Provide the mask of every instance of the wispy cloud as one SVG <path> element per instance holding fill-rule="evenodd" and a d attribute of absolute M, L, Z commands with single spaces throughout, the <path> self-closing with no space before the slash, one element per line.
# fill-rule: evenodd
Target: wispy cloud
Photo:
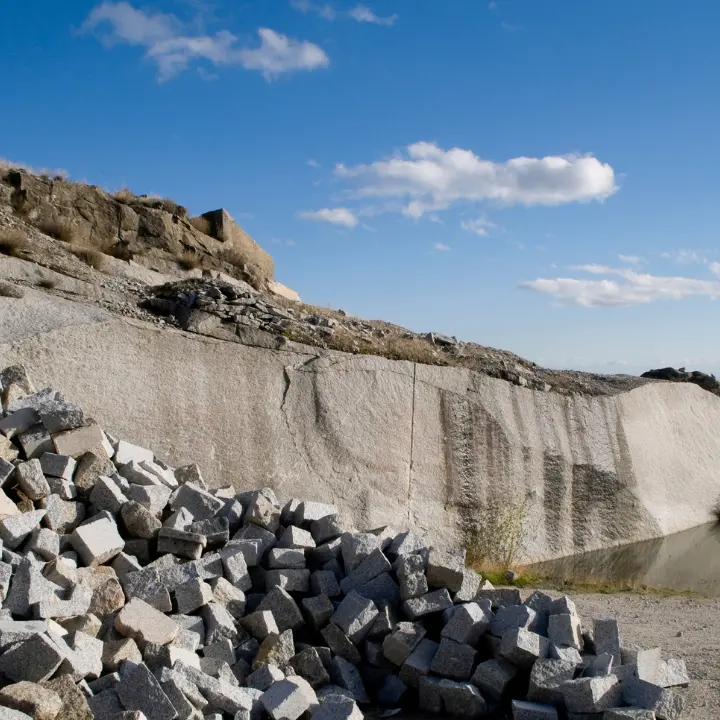
<path fill-rule="evenodd" d="M 446 252 L 451 250 L 450 246 L 447 245 L 440 242 L 436 242 L 433 246 L 435 250 Z"/>
<path fill-rule="evenodd" d="M 371 9 L 366 6 L 360 4 L 348 12 L 351 17 L 360 23 L 368 23 L 385 26 L 393 26 L 399 17 L 395 14 L 385 17 L 381 17 L 375 14 Z"/>
<path fill-rule="evenodd" d="M 169 80 L 188 68 L 195 61 L 205 61 L 216 67 L 233 66 L 261 72 L 268 81 L 281 74 L 301 70 L 315 70 L 329 65 L 329 59 L 323 49 L 309 41 L 298 41 L 268 28 L 258 28 L 259 45 L 255 47 L 243 47 L 239 45 L 237 37 L 227 30 L 222 30 L 213 35 L 198 35 L 190 33 L 188 29 L 175 15 L 138 10 L 126 2 L 112 2 L 106 1 L 94 8 L 81 28 L 86 32 L 102 30 L 101 39 L 107 46 L 123 43 L 144 48 L 146 58 L 157 64 L 159 81 Z"/>
<path fill-rule="evenodd" d="M 315 211 L 304 211 L 299 213 L 299 217 L 303 219 L 328 223 L 349 228 L 353 228 L 357 226 L 359 222 L 357 215 L 348 208 L 340 207 L 336 208 L 325 208 Z"/>
<path fill-rule="evenodd" d="M 671 260 L 679 264 L 708 264 L 708 259 L 706 251 L 684 250 L 677 250 L 670 252 L 665 252 L 661 253 L 661 259 Z"/>
<path fill-rule="evenodd" d="M 496 228 L 496 224 L 484 218 L 478 218 L 473 220 L 463 220 L 461 223 L 461 228 L 466 231 L 482 237 L 489 235 L 489 229 Z"/>
<path fill-rule="evenodd" d="M 640 265 L 644 263 L 644 259 L 638 256 L 634 256 L 619 254 L 618 257 L 619 260 L 624 263 L 634 265 Z"/>
<path fill-rule="evenodd" d="M 707 297 L 714 300 L 720 297 L 720 263 L 713 263 L 710 267 L 717 279 L 707 280 L 684 277 L 658 276 L 639 272 L 626 268 L 614 268 L 595 264 L 576 266 L 571 269 L 596 275 L 606 275 L 614 277 L 594 280 L 571 278 L 539 279 L 522 283 L 520 287 L 549 295 L 562 304 L 586 307 L 613 307 L 646 304 L 660 300 L 681 300 L 688 297 Z"/>
<path fill-rule="evenodd" d="M 342 17 L 348 17 L 360 23 L 366 23 L 384 26 L 392 26 L 398 19 L 397 13 L 390 16 L 379 16 L 367 6 L 359 4 L 347 12 L 343 11 L 338 11 L 334 6 L 329 3 L 317 3 L 310 0 L 290 0 L 290 5 L 296 10 L 304 14 L 313 14 L 331 22 Z"/>
<path fill-rule="evenodd" d="M 313 159 L 308 159 L 306 162 L 307 165 L 315 169 L 321 168 L 320 167 L 320 163 Z"/>
<path fill-rule="evenodd" d="M 310 0 L 290 0 L 290 5 L 296 10 L 304 14 L 317 14 L 323 19 L 331 21 L 336 19 L 337 14 L 333 6 L 328 3 L 320 4 L 315 3 Z"/>
<path fill-rule="evenodd" d="M 539 158 L 518 157 L 499 163 L 483 159 L 469 150 L 454 148 L 446 150 L 431 142 L 418 142 L 407 147 L 404 154 L 368 164 L 351 167 L 337 165 L 335 175 L 355 187 L 350 194 L 356 197 L 397 198 L 403 201 L 401 212 L 416 219 L 427 213 L 446 209 L 459 202 L 477 203 L 490 200 L 505 205 L 558 205 L 575 202 L 602 201 L 617 191 L 614 168 L 590 155 L 570 155 Z"/>

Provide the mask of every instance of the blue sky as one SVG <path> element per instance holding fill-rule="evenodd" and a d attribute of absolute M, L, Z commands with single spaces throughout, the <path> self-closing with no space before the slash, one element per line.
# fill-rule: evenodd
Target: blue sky
<path fill-rule="evenodd" d="M 507 349 L 548 366 L 631 373 L 671 363 L 720 373 L 720 333 L 716 332 L 720 278 L 718 210 L 720 4 L 713 0 L 542 0 L 232 0 L 156 0 L 121 2 L 35 0 L 0 5 L 0 65 L 3 69 L 0 156 L 38 167 L 64 168 L 72 179 L 171 197 L 196 213 L 223 206 L 275 257 L 277 279 L 298 290 L 305 301 Z"/>

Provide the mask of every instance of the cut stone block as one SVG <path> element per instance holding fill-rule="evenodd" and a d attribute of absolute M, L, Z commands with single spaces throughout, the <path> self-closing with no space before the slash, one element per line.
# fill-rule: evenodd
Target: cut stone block
<path fill-rule="evenodd" d="M 11 444 L 0 435 L 0 488 L 6 486 L 10 478 L 14 474 L 15 467 L 10 461 L 2 457 L 3 452 L 2 443 L 7 442 Z"/>
<path fill-rule="evenodd" d="M 228 542 L 229 536 L 229 520 L 225 517 L 215 517 L 208 519 L 191 523 L 186 529 L 187 531 L 205 536 L 208 548 L 213 547 L 223 546 Z"/>
<path fill-rule="evenodd" d="M 593 620 L 593 637 L 596 654 L 607 653 L 612 654 L 615 665 L 621 665 L 621 646 L 619 628 L 616 620 L 611 618 L 600 618 Z"/>
<path fill-rule="evenodd" d="M 139 503 L 145 507 L 154 515 L 159 517 L 167 504 L 172 491 L 168 487 L 161 485 L 144 486 L 131 484 L 127 493 L 129 498 Z"/>
<path fill-rule="evenodd" d="M 193 578 L 182 584 L 175 589 L 175 596 L 177 607 L 179 613 L 188 614 L 201 607 L 214 599 L 213 592 L 211 586 L 199 578 Z"/>
<path fill-rule="evenodd" d="M 78 458 L 73 480 L 78 492 L 83 495 L 89 494 L 94 486 L 101 477 L 106 476 L 113 475 L 115 471 L 113 463 L 107 459 L 104 452 L 100 453 L 88 452 Z"/>
<path fill-rule="evenodd" d="M 301 603 L 304 613 L 315 630 L 320 630 L 327 624 L 333 614 L 334 610 L 333 604 L 325 594 L 303 599 Z"/>
<path fill-rule="evenodd" d="M 582 657 L 577 649 L 573 648 L 558 646 L 551 644 L 548 653 L 548 657 L 552 659 L 564 660 L 564 661 L 573 663 L 575 666 L 582 664 Z"/>
<path fill-rule="evenodd" d="M 114 621 L 114 627 L 121 635 L 132 638 L 142 644 L 147 643 L 153 643 L 163 645 L 170 643 L 180 632 L 180 625 L 138 598 L 133 598 L 119 612 Z"/>
<path fill-rule="evenodd" d="M 396 562 L 396 569 L 400 590 L 401 599 L 405 600 L 422 596 L 428 592 L 428 584 L 425 575 L 425 560 L 420 554 L 411 554 L 409 555 L 401 555 Z"/>
<path fill-rule="evenodd" d="M 295 511 L 295 520 L 294 524 L 304 528 L 310 528 L 312 523 L 328 516 L 333 515 L 337 515 L 337 507 L 333 505 L 319 502 L 303 501 L 297 507 Z"/>
<path fill-rule="evenodd" d="M 687 670 L 685 660 L 670 658 L 666 661 L 661 661 L 656 675 L 655 682 L 658 685 L 665 688 L 674 687 L 687 687 L 689 683 L 689 676 Z"/>
<path fill-rule="evenodd" d="M 603 715 L 603 720 L 656 720 L 656 716 L 654 712 L 650 710 L 629 708 L 613 708 L 606 711 Z"/>
<path fill-rule="evenodd" d="M 104 435 L 100 427 L 96 425 L 90 425 L 58 433 L 53 435 L 53 442 L 56 454 L 66 455 L 76 459 L 88 452 L 93 452 L 101 456 L 105 453 L 103 448 L 104 442 Z"/>
<path fill-rule="evenodd" d="M 43 424 L 51 433 L 56 433 L 82 427 L 86 421 L 82 410 L 79 406 L 60 398 L 47 402 L 43 402 L 37 409 Z"/>
<path fill-rule="evenodd" d="M 622 698 L 624 702 L 633 707 L 653 711 L 660 720 L 680 720 L 684 709 L 684 697 L 679 693 L 671 689 L 662 688 L 646 681 L 635 678 L 622 683 Z"/>
<path fill-rule="evenodd" d="M 170 500 L 170 505 L 173 510 L 184 508 L 191 513 L 195 521 L 207 519 L 212 517 L 224 507 L 223 501 L 217 498 L 193 482 L 186 482 L 174 493 Z"/>
<path fill-rule="evenodd" d="M 583 643 L 581 633 L 581 625 L 580 620 L 576 615 L 566 614 L 556 614 L 550 616 L 548 622 L 548 638 L 554 645 L 576 648 L 578 651 L 583 649 Z"/>
<path fill-rule="evenodd" d="M 326 644 L 331 650 L 333 654 L 346 660 L 355 665 L 360 664 L 362 659 L 359 651 L 342 630 L 334 624 L 330 623 L 321 630 L 321 634 Z"/>
<path fill-rule="evenodd" d="M 459 591 L 463 583 L 465 564 L 465 550 L 448 551 L 432 548 L 429 554 L 426 575 L 428 584 L 432 587 L 445 588 L 453 592 Z"/>
<path fill-rule="evenodd" d="M 0 622 L 0 649 L 4 649 L 17 643 L 21 643 L 29 639 L 38 634 L 46 633 L 48 629 L 48 624 L 44 621 L 18 621 L 10 619 L 2 619 Z"/>
<path fill-rule="evenodd" d="M 71 532 L 84 521 L 86 513 L 84 504 L 80 502 L 66 501 L 56 494 L 52 494 L 40 501 L 40 506 L 46 514 L 43 519 L 43 524 L 50 529 L 62 534 Z M 2 532 L 0 529 L 0 537 L 2 537 Z"/>
<path fill-rule="evenodd" d="M 33 682 L 22 681 L 5 687 L 0 692 L 0 705 L 20 711 L 38 720 L 53 720 L 59 716 L 63 706 L 62 700 L 58 694 Z M 4 708 L 0 708 L 1 714 Z"/>
<path fill-rule="evenodd" d="M 295 720 L 311 708 L 312 702 L 306 691 L 290 679 L 284 679 L 275 683 L 263 693 L 260 700 L 265 710 L 273 720 Z"/>
<path fill-rule="evenodd" d="M 152 487 L 163 485 L 162 481 L 155 475 L 142 467 L 139 463 L 133 461 L 125 465 L 120 466 L 119 473 L 129 484 L 141 487 L 145 486 Z"/>
<path fill-rule="evenodd" d="M 187 530 L 189 526 L 193 523 L 193 518 L 190 512 L 184 508 L 181 508 L 174 512 L 163 524 L 164 527 L 180 530 Z"/>
<path fill-rule="evenodd" d="M 206 644 L 211 644 L 221 640 L 228 639 L 234 642 L 237 641 L 238 633 L 233 618 L 225 608 L 217 603 L 210 602 L 201 607 L 201 615 L 204 621 L 206 629 Z"/>
<path fill-rule="evenodd" d="M 142 569 L 142 567 L 135 556 L 120 552 L 113 561 L 112 567 L 120 579 L 130 572 L 135 572 Z"/>
<path fill-rule="evenodd" d="M 84 694 L 70 676 L 61 676 L 53 680 L 43 682 L 42 687 L 51 690 L 59 695 L 62 701 L 63 705 L 58 717 L 63 720 L 92 720 L 93 717 Z"/>
<path fill-rule="evenodd" d="M 320 707 L 312 713 L 312 720 L 362 720 L 364 716 L 352 698 L 341 696 L 337 694 L 331 694 L 322 701 Z"/>
<path fill-rule="evenodd" d="M 512 700 L 512 714 L 513 720 L 558 720 L 558 713 L 555 707 L 536 703 L 517 700 Z"/>
<path fill-rule="evenodd" d="M 174 720 L 176 716 L 176 711 L 157 680 L 147 667 L 143 664 L 137 664 L 126 674 L 121 674 L 121 680 L 114 688 L 121 702 L 126 709 L 143 712 L 149 718 L 156 720 Z"/>
<path fill-rule="evenodd" d="M 469 683 L 444 679 L 439 682 L 439 690 L 447 713 L 452 716 L 459 717 L 478 718 L 487 714 L 487 709 L 485 701 L 477 688 Z"/>
<path fill-rule="evenodd" d="M 441 632 L 442 637 L 450 639 L 456 642 L 471 645 L 475 645 L 483 634 L 488 630 L 492 617 L 491 612 L 487 612 L 478 604 L 473 602 L 456 606 L 452 616 Z"/>
<path fill-rule="evenodd" d="M 48 561 L 52 560 L 58 556 L 60 552 L 60 539 L 58 534 L 51 530 L 44 528 L 36 528 L 31 534 L 29 539 L 26 544 L 25 549 L 34 552 L 45 560 Z"/>
<path fill-rule="evenodd" d="M 379 548 L 380 540 L 377 536 L 371 533 L 345 533 L 341 538 L 341 553 L 346 574 L 350 574 L 361 562 L 375 550 Z"/>
<path fill-rule="evenodd" d="M 214 578 L 210 583 L 213 591 L 214 600 L 225 608 L 234 618 L 239 620 L 244 616 L 246 607 L 246 597 L 244 592 L 234 586 L 224 578 Z"/>
<path fill-rule="evenodd" d="M 468 680 L 472 674 L 476 656 L 476 652 L 474 648 L 468 645 L 461 644 L 447 638 L 442 638 L 431 665 L 430 671 L 436 675 L 458 681 Z"/>
<path fill-rule="evenodd" d="M 270 635 L 262 642 L 252 665 L 253 670 L 259 669 L 263 665 L 268 664 L 272 664 L 278 667 L 285 667 L 295 654 L 295 650 L 292 630 L 287 630 L 279 635 Z"/>
<path fill-rule="evenodd" d="M 361 561 L 350 574 L 341 581 L 340 585 L 343 592 L 347 594 L 352 590 L 356 590 L 364 586 L 369 582 L 383 573 L 387 573 L 392 570 L 392 567 L 382 551 L 377 548 Z"/>
<path fill-rule="evenodd" d="M 341 590 L 335 573 L 331 571 L 320 570 L 312 573 L 310 577 L 310 587 L 313 595 L 325 595 L 329 597 L 335 597 L 341 594 Z"/>
<path fill-rule="evenodd" d="M 273 533 L 277 531 L 280 523 L 280 519 L 281 509 L 276 496 L 273 490 L 269 488 L 264 488 L 251 494 L 245 515 L 246 521 L 257 525 Z"/>
<path fill-rule="evenodd" d="M 509 605 L 500 607 L 491 621 L 490 626 L 490 632 L 497 637 L 502 637 L 507 630 L 520 627 L 528 629 L 532 629 L 537 616 L 535 611 L 525 605 Z"/>
<path fill-rule="evenodd" d="M 225 547 L 220 550 L 220 555 L 224 557 L 238 553 L 241 553 L 248 567 L 253 567 L 259 565 L 265 547 L 270 545 L 263 540 L 255 538 L 256 539 L 234 539 L 227 543 Z"/>
<path fill-rule="evenodd" d="M 311 523 L 310 528 L 311 534 L 315 544 L 321 544 L 339 537 L 346 531 L 341 521 L 337 515 L 328 515 Z"/>
<path fill-rule="evenodd" d="M 68 617 L 82 615 L 88 612 L 93 595 L 93 591 L 90 588 L 83 585 L 77 585 L 70 592 L 67 600 L 61 600 L 55 597 L 48 599 L 41 600 L 35 607 L 35 616 L 42 619 Z"/>
<path fill-rule="evenodd" d="M 319 545 L 313 549 L 309 549 L 306 556 L 313 561 L 316 566 L 322 566 L 331 561 L 337 561 L 341 554 L 341 538 L 338 538 Z"/>
<path fill-rule="evenodd" d="M 289 662 L 289 664 L 299 676 L 303 677 L 314 689 L 330 682 L 330 677 L 315 647 L 309 647 L 293 656 Z"/>
<path fill-rule="evenodd" d="M 399 677 L 408 687 L 417 688 L 420 678 L 429 674 L 431 665 L 439 646 L 439 644 L 426 638 L 423 638 L 404 662 L 400 670 Z"/>
<path fill-rule="evenodd" d="M 254 688 L 264 692 L 275 683 L 285 679 L 284 673 L 274 665 L 270 664 L 263 665 L 253 672 L 247 677 L 246 682 L 247 687 Z"/>
<path fill-rule="evenodd" d="M 144 460 L 139 463 L 141 468 L 145 471 L 150 473 L 159 479 L 161 483 L 168 487 L 173 489 L 177 488 L 179 484 L 172 470 L 168 468 L 165 468 L 153 461 Z"/>
<path fill-rule="evenodd" d="M 295 630 L 299 628 L 303 625 L 303 619 L 302 614 L 295 600 L 290 596 L 288 592 L 278 587 L 271 589 L 259 604 L 255 610 L 260 611 L 269 610 L 272 614 L 280 631 L 283 632 L 288 629 Z"/>
<path fill-rule="evenodd" d="M 502 656 L 512 663 L 520 667 L 530 667 L 539 658 L 546 658 L 549 648 L 549 640 L 544 637 L 523 628 L 513 628 L 505 632 L 502 638 L 500 651 Z"/>
<path fill-rule="evenodd" d="M 551 602 L 548 611 L 549 615 L 562 614 L 566 614 L 577 615 L 576 605 L 569 597 L 564 596 Z"/>
<path fill-rule="evenodd" d="M 401 666 L 427 633 L 420 623 L 400 622 L 392 633 L 385 638 L 382 646 L 385 657 L 392 663 L 397 666 Z"/>
<path fill-rule="evenodd" d="M 306 567 L 305 553 L 303 549 L 295 548 L 282 548 L 276 547 L 269 551 L 267 560 L 269 569 L 282 569 L 286 568 L 295 569 L 302 569 Z"/>
<path fill-rule="evenodd" d="M 51 489 L 51 493 L 58 495 L 64 500 L 74 500 L 77 496 L 77 491 L 74 485 L 71 481 L 64 480 L 57 478 L 46 476 L 46 478 Z"/>
<path fill-rule="evenodd" d="M 106 510 L 112 514 L 116 514 L 124 504 L 128 502 L 128 499 L 116 483 L 108 477 L 102 476 L 96 482 L 93 486 L 89 496 L 90 503 L 98 510 Z"/>
<path fill-rule="evenodd" d="M 24 432 L 18 435 L 16 439 L 22 448 L 24 454 L 27 459 L 38 459 L 44 453 L 51 452 L 54 448 L 50 434 L 43 424 L 36 424 Z"/>
<path fill-rule="evenodd" d="M 16 682 L 25 681 L 37 683 L 50 678 L 58 668 L 64 659 L 63 654 L 54 642 L 44 635 L 37 634 L 5 652 L 0 658 L 0 672 L 9 679 Z"/>
<path fill-rule="evenodd" d="M 363 681 L 359 672 L 355 666 L 347 661 L 340 657 L 334 657 L 330 663 L 329 672 L 332 682 L 337 685 L 348 690 L 354 701 L 359 704 L 366 704 L 370 702 Z"/>
<path fill-rule="evenodd" d="M 491 698 L 498 701 L 506 695 L 512 683 L 518 672 L 515 666 L 503 659 L 492 659 L 479 663 L 470 681 L 479 688 L 484 696 Z"/>
<path fill-rule="evenodd" d="M 342 601 L 329 621 L 341 628 L 354 644 L 358 644 L 365 637 L 378 613 L 377 608 L 373 602 L 364 598 L 352 590 Z"/>
<path fill-rule="evenodd" d="M 206 539 L 204 536 L 180 530 L 174 530 L 169 528 L 161 527 L 158 532 L 158 538 L 157 543 L 158 553 L 169 553 L 173 555 L 192 559 L 196 559 L 200 558 L 206 545 Z"/>
<path fill-rule="evenodd" d="M 13 478 L 19 488 L 29 499 L 34 501 L 39 500 L 51 494 L 50 486 L 44 476 L 39 460 L 35 459 L 31 459 L 16 466 Z"/>
<path fill-rule="evenodd" d="M 427 593 L 420 597 L 407 599 L 403 604 L 403 611 L 409 618 L 413 620 L 426 615 L 440 612 L 453 606 L 453 602 L 447 589 L 440 589 Z"/>
<path fill-rule="evenodd" d="M 289 592 L 309 592 L 310 582 L 310 571 L 306 569 L 281 569 L 281 570 L 269 570 L 266 577 L 266 585 L 268 592 L 275 588 L 283 589 Z"/>
<path fill-rule="evenodd" d="M 127 531 L 132 537 L 149 540 L 155 537 L 163 526 L 159 519 L 146 507 L 135 501 L 128 501 L 120 506 L 120 513 L 124 524 Z"/>
<path fill-rule="evenodd" d="M 102 663 L 104 672 L 109 673 L 115 672 L 120 666 L 123 661 L 129 660 L 135 663 L 142 663 L 142 655 L 135 641 L 131 638 L 124 638 L 120 640 L 104 643 L 102 657 Z"/>
<path fill-rule="evenodd" d="M 616 677 L 611 675 L 604 677 L 583 678 L 567 681 L 560 686 L 568 712 L 598 713 L 610 708 L 618 706 L 622 698 L 622 692 L 621 687 Z"/>
<path fill-rule="evenodd" d="M 271 611 L 266 610 L 264 611 L 258 611 L 248 614 L 240 620 L 240 624 L 255 638 L 261 641 L 272 634 L 276 635 L 280 632 Z"/>
<path fill-rule="evenodd" d="M 530 677 L 527 699 L 533 702 L 552 705 L 560 707 L 565 702 L 561 687 L 566 681 L 573 680 L 576 668 L 575 664 L 560 660 L 546 659 L 538 659 L 533 665 Z"/>
<path fill-rule="evenodd" d="M 76 527 L 69 539 L 72 546 L 78 553 L 83 563 L 87 566 L 95 566 L 104 564 L 113 558 L 124 549 L 124 543 L 114 522 L 106 518 Z"/>
<path fill-rule="evenodd" d="M 455 603 L 467 603 L 475 600 L 482 580 L 481 576 L 476 572 L 470 568 L 465 567 L 463 571 L 463 580 L 460 589 L 454 594 L 453 599 Z"/>
<path fill-rule="evenodd" d="M 46 579 L 37 568 L 33 565 L 29 559 L 25 558 L 17 566 L 3 607 L 17 616 L 28 616 L 31 612 L 34 605 L 42 601 L 56 598 L 60 595 L 62 590 L 60 586 Z"/>
<path fill-rule="evenodd" d="M 177 481 L 181 484 L 192 483 L 203 489 L 207 489 L 206 483 L 204 482 L 200 468 L 197 464 L 192 464 L 175 469 L 174 474 Z"/>
<path fill-rule="evenodd" d="M 40 418 L 37 412 L 31 408 L 22 408 L 4 417 L 0 417 L 0 434 L 4 435 L 7 439 L 11 439 L 25 432 L 38 423 Z"/>
<path fill-rule="evenodd" d="M 121 439 L 117 444 L 114 461 L 118 466 L 125 465 L 132 462 L 139 463 L 146 461 L 152 462 L 154 457 L 152 451 L 130 443 Z"/>
<path fill-rule="evenodd" d="M 247 591 L 252 587 L 252 583 L 244 556 L 242 552 L 237 552 L 233 554 L 225 553 L 221 553 L 223 568 L 226 579 L 237 588 L 243 591 Z"/>

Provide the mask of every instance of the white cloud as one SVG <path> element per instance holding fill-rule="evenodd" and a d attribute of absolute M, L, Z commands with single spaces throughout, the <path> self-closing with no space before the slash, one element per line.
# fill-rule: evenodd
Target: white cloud
<path fill-rule="evenodd" d="M 395 14 L 391 16 L 383 17 L 378 16 L 369 8 L 360 4 L 348 12 L 351 17 L 360 23 L 369 23 L 378 25 L 391 26 L 395 23 L 398 18 L 399 17 Z"/>
<path fill-rule="evenodd" d="M 489 11 L 490 10 L 494 10 L 497 9 L 498 6 L 496 1 L 495 0 L 491 0 L 491 1 L 488 6 Z"/>
<path fill-rule="evenodd" d="M 720 281 L 680 277 L 655 276 L 625 268 L 614 268 L 598 265 L 575 266 L 573 269 L 599 275 L 613 275 L 621 279 L 607 279 L 590 280 L 571 278 L 540 279 L 521 283 L 521 287 L 550 295 L 562 304 L 589 307 L 609 307 L 645 304 L 660 300 L 680 300 L 687 297 L 702 296 L 714 299 L 720 297 Z M 720 277 L 720 262 L 711 270 Z"/>
<path fill-rule="evenodd" d="M 474 220 L 463 220 L 461 223 L 461 228 L 466 231 L 481 236 L 487 236 L 489 233 L 487 228 L 495 228 L 496 224 L 483 218 L 478 218 Z"/>
<path fill-rule="evenodd" d="M 395 197 L 407 202 L 402 212 L 410 217 L 419 218 L 427 212 L 442 210 L 462 201 L 474 203 L 492 201 L 508 205 L 557 205 L 574 202 L 603 201 L 617 190 L 613 168 L 589 155 L 570 155 L 539 158 L 517 157 L 501 163 L 482 159 L 469 150 L 454 148 L 446 150 L 430 142 L 418 142 L 407 147 L 405 155 L 351 167 L 337 165 L 335 171 L 337 176 L 357 185 L 353 195 L 361 197 Z"/>
<path fill-rule="evenodd" d="M 358 218 L 352 210 L 342 207 L 336 208 L 326 208 L 315 211 L 305 211 L 298 214 L 302 219 L 324 222 L 349 228 L 353 228 L 357 226 L 359 222 Z"/>
<path fill-rule="evenodd" d="M 439 242 L 435 242 L 433 246 L 435 250 L 442 251 L 450 251 L 451 249 L 449 246 Z"/>
<path fill-rule="evenodd" d="M 637 256 L 632 256 L 620 254 L 619 253 L 618 257 L 621 262 L 633 265 L 641 265 L 645 261 L 641 257 Z"/>
<path fill-rule="evenodd" d="M 316 169 L 320 168 L 320 163 L 313 159 L 308 159 L 306 162 L 307 165 L 311 167 Z"/>
<path fill-rule="evenodd" d="M 136 9 L 126 2 L 111 2 L 107 0 L 94 8 L 83 25 L 83 30 L 90 31 L 109 26 L 108 31 L 100 37 L 108 45 L 123 43 L 143 47 L 147 57 L 157 65 L 160 82 L 168 80 L 185 70 L 193 61 L 204 60 L 215 66 L 238 66 L 251 70 L 258 70 L 269 80 L 283 73 L 301 70 L 311 70 L 328 66 L 329 60 L 322 48 L 310 42 L 295 40 L 268 28 L 258 28 L 260 46 L 253 48 L 239 46 L 237 37 L 225 29 L 213 35 L 188 35 L 187 28 L 172 14 L 152 13 Z"/>
<path fill-rule="evenodd" d="M 665 252 L 661 253 L 661 258 L 672 260 L 679 264 L 707 264 L 708 260 L 700 251 L 677 250 L 670 252 Z"/>
<path fill-rule="evenodd" d="M 290 0 L 290 5 L 296 10 L 304 14 L 316 14 L 326 20 L 332 21 L 336 19 L 336 12 L 332 5 L 327 3 L 323 4 L 317 4 L 309 0 Z"/>

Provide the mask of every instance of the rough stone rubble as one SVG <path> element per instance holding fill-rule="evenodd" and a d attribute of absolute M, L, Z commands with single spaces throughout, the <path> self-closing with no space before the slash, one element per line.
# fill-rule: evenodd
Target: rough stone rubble
<path fill-rule="evenodd" d="M 465 564 L 464 552 L 429 547 L 422 538 L 386 527 L 360 533 L 342 525 L 334 505 L 292 498 L 282 505 L 271 488 L 241 493 L 230 487 L 208 490 L 196 465 L 173 469 L 147 449 L 113 437 L 54 389 L 35 390 L 22 367 L 11 367 L 0 373 L 3 412 L 0 418 L 0 599 L 0 720 L 38 719 L 271 720 L 357 720 L 372 708 L 399 709 L 468 717 L 511 717 L 517 720 L 644 720 L 681 718 L 687 675 L 683 660 L 662 658 L 660 648 L 644 649 L 623 646 L 615 620 L 602 618 L 585 625 L 568 597 L 555 599 L 537 590 L 523 604 L 518 588 L 496 589 Z"/>

